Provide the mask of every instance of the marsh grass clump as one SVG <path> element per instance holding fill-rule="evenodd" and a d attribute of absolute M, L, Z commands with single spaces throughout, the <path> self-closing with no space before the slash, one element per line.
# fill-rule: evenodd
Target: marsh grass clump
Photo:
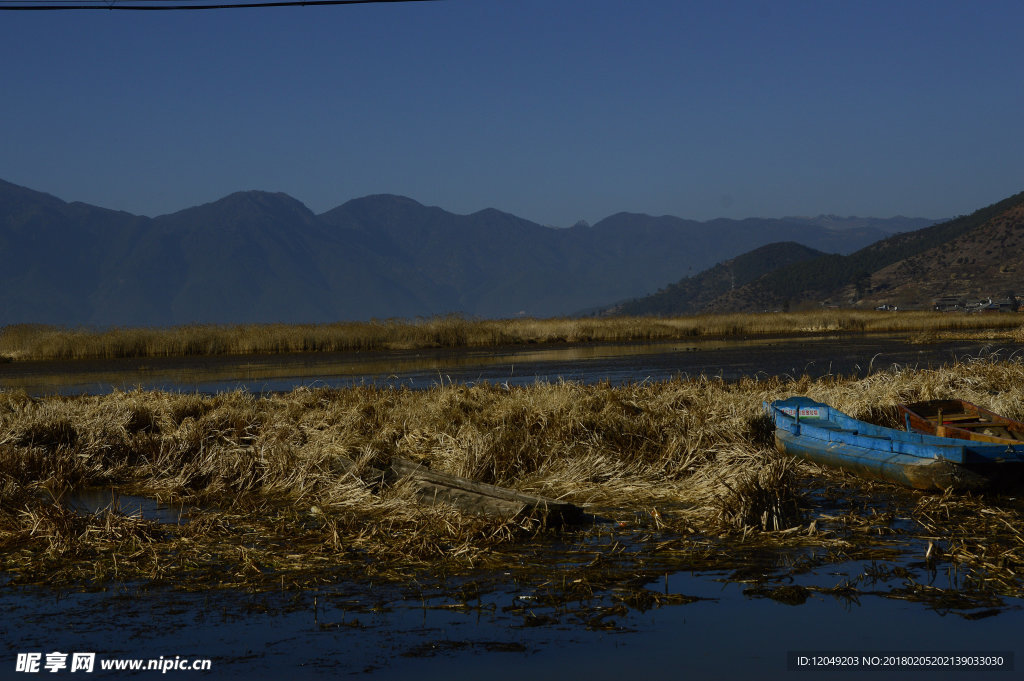
<path fill-rule="evenodd" d="M 804 496 L 800 493 L 797 477 L 797 465 L 793 458 L 778 456 L 760 456 L 754 453 L 737 456 L 735 461 L 730 467 L 731 479 L 721 478 L 720 484 L 724 491 L 715 491 L 715 508 L 719 521 L 724 528 L 746 532 L 752 529 L 763 531 L 779 531 L 795 527 L 803 521 L 802 505 Z"/>
<path fill-rule="evenodd" d="M 78 438 L 78 431 L 68 418 L 56 418 L 43 418 L 26 423 L 14 437 L 14 442 L 18 445 L 30 447 L 38 446 L 43 448 L 63 446 L 74 446 Z"/>
<path fill-rule="evenodd" d="M 935 570 L 945 565 L 952 567 L 961 583 L 967 588 L 1005 596 L 1019 597 L 1024 587 L 1024 517 L 1020 503 L 1015 499 L 969 495 L 944 494 L 924 497 L 913 508 L 913 517 L 922 527 L 928 539 L 928 548 L 925 552 L 925 560 Z"/>
<path fill-rule="evenodd" d="M 5 509 L 0 515 L 0 568 L 15 576 L 15 581 L 51 584 L 72 583 L 101 585 L 111 580 L 136 579 L 141 576 L 154 577 L 157 573 L 154 568 L 159 562 L 155 547 L 165 541 L 166 533 L 154 522 L 106 509 L 90 514 L 78 513 L 51 499 L 22 505 L 20 510 Z"/>

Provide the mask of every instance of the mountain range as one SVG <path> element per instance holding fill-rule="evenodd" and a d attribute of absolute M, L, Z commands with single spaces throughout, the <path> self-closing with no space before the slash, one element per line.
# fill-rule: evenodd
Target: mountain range
<path fill-rule="evenodd" d="M 400 196 L 377 195 L 358 198 L 318 215 L 287 194 L 256 191 L 238 192 L 211 203 L 152 218 L 61 199 L 0 180 L 0 325 L 18 323 L 109 326 L 166 325 L 194 323 L 305 322 L 424 316 L 454 312 L 483 317 L 554 316 L 644 295 L 687 273 L 699 271 L 775 241 L 794 241 L 823 252 L 850 253 L 891 234 L 920 228 L 934 221 L 918 218 L 795 218 L 697 221 L 619 212 L 591 226 L 581 223 L 569 228 L 550 228 L 491 208 L 462 216 Z"/>

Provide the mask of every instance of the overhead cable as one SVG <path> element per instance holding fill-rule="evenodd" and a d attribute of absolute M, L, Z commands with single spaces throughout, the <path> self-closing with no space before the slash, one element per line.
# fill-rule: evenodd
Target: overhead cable
<path fill-rule="evenodd" d="M 302 6 L 343 5 L 420 2 L 435 2 L 440 0 L 272 0 L 265 2 L 254 1 L 209 3 L 205 2 L 184 2 L 180 0 L 140 0 L 134 0 L 129 4 L 122 4 L 115 0 L 41 0 L 37 2 L 32 0 L 0 0 L 0 11 L 7 10 L 31 11 L 36 10 L 135 10 L 147 11 L 160 10 L 202 10 Z"/>

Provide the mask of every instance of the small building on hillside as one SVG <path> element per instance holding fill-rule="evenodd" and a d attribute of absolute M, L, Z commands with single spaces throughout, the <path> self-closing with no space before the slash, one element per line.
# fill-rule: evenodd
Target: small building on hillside
<path fill-rule="evenodd" d="M 1013 312 L 1017 312 L 1019 309 L 1019 303 L 1016 297 L 1007 297 L 1009 298 L 991 299 L 986 309 L 987 311 L 1004 312 L 1008 313 Z"/>
<path fill-rule="evenodd" d="M 968 305 L 966 299 L 961 296 L 949 295 L 934 299 L 933 308 L 938 311 L 948 312 L 955 311 L 964 311 Z"/>

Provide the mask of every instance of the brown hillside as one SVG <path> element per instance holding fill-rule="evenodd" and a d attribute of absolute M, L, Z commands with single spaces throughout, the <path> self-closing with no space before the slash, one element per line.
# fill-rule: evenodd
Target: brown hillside
<path fill-rule="evenodd" d="M 931 306 L 934 301 L 945 296 L 973 300 L 992 297 L 1002 297 L 1008 292 L 1024 295 L 1024 203 L 1009 209 L 975 229 L 945 244 L 885 267 L 872 275 L 867 293 L 859 302 L 859 306 L 875 306 L 883 304 L 919 307 Z"/>
<path fill-rule="evenodd" d="M 949 297 L 966 302 L 1024 293 L 1024 191 L 966 216 L 919 230 L 887 238 L 848 256 L 828 255 L 773 271 L 746 285 L 729 291 L 706 306 L 705 311 L 723 312 L 810 308 L 825 305 L 844 307 L 875 307 L 885 304 L 906 308 L 930 309 L 939 298 Z"/>

